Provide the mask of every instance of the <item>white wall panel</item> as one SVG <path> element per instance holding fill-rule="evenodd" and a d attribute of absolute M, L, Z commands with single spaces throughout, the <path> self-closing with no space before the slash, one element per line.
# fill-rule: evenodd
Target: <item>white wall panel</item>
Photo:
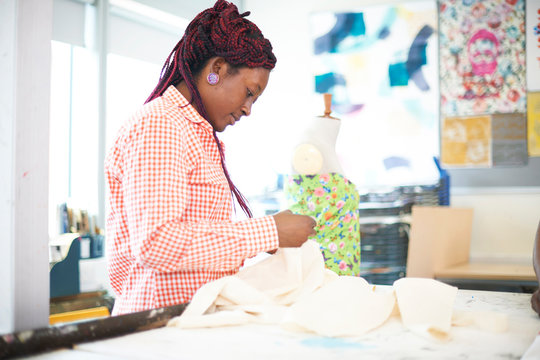
<path fill-rule="evenodd" d="M 177 35 L 166 32 L 138 23 L 117 15 L 111 15 L 109 26 L 109 52 L 119 55 L 133 58 L 157 64 L 162 65 L 173 48 L 180 39 L 183 33 Z"/>
<path fill-rule="evenodd" d="M 472 188 L 454 189 L 451 193 L 451 205 L 458 207 L 469 207 L 474 209 L 470 257 L 472 261 L 531 263 L 533 246 L 538 223 L 540 219 L 540 188 L 536 187 L 508 188 L 500 187 L 498 188 Z"/>
<path fill-rule="evenodd" d="M 1 244 L 0 263 L 0 334 L 48 326 L 49 304 L 48 223 L 47 219 L 48 193 L 48 160 L 50 77 L 50 45 L 52 30 L 53 5 L 52 0 L 1 0 L 0 6 L 0 79 L 0 130 L 0 213 Z"/>
<path fill-rule="evenodd" d="M 53 40 L 68 43 L 79 46 L 84 46 L 85 12 L 85 4 L 71 0 L 53 0 L 53 31 L 52 38 Z"/>

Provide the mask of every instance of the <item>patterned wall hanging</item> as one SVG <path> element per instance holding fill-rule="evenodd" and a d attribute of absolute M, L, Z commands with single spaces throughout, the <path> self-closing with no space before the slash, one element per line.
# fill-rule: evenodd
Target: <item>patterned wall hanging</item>
<path fill-rule="evenodd" d="M 499 0 L 481 1 L 471 0 L 453 1 L 440 1 L 439 12 L 440 36 L 439 40 L 440 52 L 440 73 L 441 111 L 444 116 L 467 116 L 481 114 L 526 112 L 525 61 L 525 17 L 524 0 Z"/>
<path fill-rule="evenodd" d="M 526 34 L 527 46 L 526 50 L 527 68 L 527 90 L 533 92 L 540 92 L 540 0 L 527 0 L 526 5 Z"/>

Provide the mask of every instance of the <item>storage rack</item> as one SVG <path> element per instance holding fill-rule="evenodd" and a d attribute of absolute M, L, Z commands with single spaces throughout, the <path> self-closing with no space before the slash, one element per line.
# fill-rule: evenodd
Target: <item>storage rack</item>
<path fill-rule="evenodd" d="M 360 194 L 359 214 L 361 237 L 361 276 L 371 283 L 385 285 L 392 285 L 394 281 L 406 275 L 406 268 L 408 249 L 411 212 L 413 205 L 435 206 L 448 204 L 448 180 L 442 177 L 437 184 L 431 185 L 400 186 L 382 191 L 364 192 Z"/>

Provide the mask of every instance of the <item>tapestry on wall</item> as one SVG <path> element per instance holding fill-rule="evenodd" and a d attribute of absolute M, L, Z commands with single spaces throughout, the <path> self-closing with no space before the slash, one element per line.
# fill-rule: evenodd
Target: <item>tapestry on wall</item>
<path fill-rule="evenodd" d="M 533 92 L 540 92 L 540 0 L 527 0 L 526 3 L 526 36 L 527 46 L 526 50 L 527 68 L 527 90 Z"/>
<path fill-rule="evenodd" d="M 441 113 L 446 116 L 466 116 L 484 114 L 526 112 L 525 52 L 525 7 L 524 0 L 494 0 L 486 1 L 464 0 L 460 1 L 439 3 L 439 15 L 440 33 L 439 37 L 440 55 L 440 75 Z"/>
<path fill-rule="evenodd" d="M 529 92 L 528 95 L 527 123 L 528 135 L 528 152 L 529 156 L 540 156 L 540 92 Z"/>
<path fill-rule="evenodd" d="M 380 5 L 356 9 L 350 12 L 322 12 L 312 14 L 310 18 L 314 52 L 313 65 L 316 93 L 332 93 L 333 110 L 343 121 L 336 149 L 343 168 L 349 179 L 359 186 L 433 183 L 438 180 L 439 174 L 432 158 L 439 152 L 438 129 L 438 113 L 437 18 L 435 1 L 415 1 L 396 5 Z"/>
<path fill-rule="evenodd" d="M 441 162 L 447 167 L 479 167 L 502 166 L 519 166 L 527 163 L 528 154 L 527 149 L 527 121 L 524 113 L 510 113 L 506 114 L 498 113 L 499 114 L 456 117 L 443 117 L 441 131 Z"/>
<path fill-rule="evenodd" d="M 441 127 L 441 162 L 448 167 L 488 167 L 492 165 L 491 126 L 491 117 L 487 115 L 481 116 L 459 117 L 447 117 L 443 119 Z"/>
<path fill-rule="evenodd" d="M 492 114 L 492 162 L 493 166 L 520 166 L 528 163 L 527 140 L 527 118 L 525 113 L 510 113 L 506 114 Z"/>
<path fill-rule="evenodd" d="M 527 58 L 527 88 L 529 92 L 527 96 L 527 118 L 528 140 L 528 155 L 537 157 L 540 156 L 540 0 L 527 0 L 526 3 L 526 36 L 528 45 L 526 50 Z"/>

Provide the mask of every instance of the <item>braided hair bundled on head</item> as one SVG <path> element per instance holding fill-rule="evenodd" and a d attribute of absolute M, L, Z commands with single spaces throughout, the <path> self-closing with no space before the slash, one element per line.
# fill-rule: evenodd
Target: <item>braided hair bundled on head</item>
<path fill-rule="evenodd" d="M 184 35 L 169 55 L 162 69 L 159 82 L 146 101 L 146 103 L 162 95 L 170 85 L 177 85 L 183 80 L 186 84 L 192 97 L 191 101 L 203 117 L 208 119 L 200 94 L 195 84 L 195 78 L 210 58 L 215 57 L 222 57 L 234 68 L 246 67 L 253 68 L 261 67 L 270 70 L 274 68 L 276 61 L 271 44 L 262 34 L 259 28 L 253 23 L 245 18 L 250 12 L 239 13 L 237 6 L 224 0 L 218 0 L 213 7 L 205 10 L 198 14 L 190 23 L 186 29 Z M 251 218 L 252 214 L 245 198 L 236 187 L 231 180 L 225 164 L 223 151 L 215 130 L 213 134 L 220 153 L 221 163 L 230 188 L 244 212 Z"/>

